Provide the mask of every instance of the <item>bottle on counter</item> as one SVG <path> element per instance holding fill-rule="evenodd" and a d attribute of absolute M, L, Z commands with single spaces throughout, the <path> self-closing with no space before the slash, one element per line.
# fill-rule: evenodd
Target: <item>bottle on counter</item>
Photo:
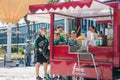
<path fill-rule="evenodd" d="M 96 46 L 102 46 L 102 37 L 98 37 L 97 41 L 96 42 Z"/>
<path fill-rule="evenodd" d="M 96 46 L 100 46 L 100 41 L 99 38 L 96 42 Z"/>

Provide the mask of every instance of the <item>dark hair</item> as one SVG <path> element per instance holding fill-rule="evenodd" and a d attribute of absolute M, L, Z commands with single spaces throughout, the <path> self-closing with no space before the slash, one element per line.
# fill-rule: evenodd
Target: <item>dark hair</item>
<path fill-rule="evenodd" d="M 94 29 L 94 26 L 89 26 L 90 29 L 90 27 Z"/>
<path fill-rule="evenodd" d="M 95 33 L 97 33 L 97 29 L 94 25 L 93 28 L 95 31 Z"/>
<path fill-rule="evenodd" d="M 46 30 L 46 28 L 44 27 L 39 28 L 42 30 Z"/>
<path fill-rule="evenodd" d="M 95 30 L 95 33 L 97 33 L 97 28 L 94 26 L 88 26 Z"/>
<path fill-rule="evenodd" d="M 53 33 L 57 36 L 61 34 L 59 33 Z"/>
<path fill-rule="evenodd" d="M 57 29 L 62 28 L 64 27 L 62 25 L 58 25 L 57 28 Z"/>

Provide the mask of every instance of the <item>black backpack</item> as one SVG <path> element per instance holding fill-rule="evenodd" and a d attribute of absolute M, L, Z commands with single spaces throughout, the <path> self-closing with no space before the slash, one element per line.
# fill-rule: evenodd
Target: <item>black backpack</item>
<path fill-rule="evenodd" d="M 49 59 L 50 51 L 49 51 L 47 42 L 49 41 L 46 40 L 44 40 L 39 43 L 39 47 L 41 47 L 43 51 L 42 53 L 45 58 L 48 59 Z"/>

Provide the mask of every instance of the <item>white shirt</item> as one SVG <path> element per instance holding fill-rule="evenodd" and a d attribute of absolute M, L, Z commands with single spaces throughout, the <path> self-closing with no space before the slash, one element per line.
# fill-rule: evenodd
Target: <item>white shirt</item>
<path fill-rule="evenodd" d="M 96 41 L 98 37 L 98 34 L 96 33 L 94 33 L 90 31 L 88 31 L 87 34 L 88 45 L 95 45 L 94 41 L 95 43 L 95 39 Z"/>

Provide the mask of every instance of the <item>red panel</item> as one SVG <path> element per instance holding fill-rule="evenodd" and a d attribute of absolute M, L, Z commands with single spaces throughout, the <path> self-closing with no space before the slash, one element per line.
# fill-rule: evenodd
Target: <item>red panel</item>
<path fill-rule="evenodd" d="M 51 72 L 54 74 L 64 75 L 75 76 L 79 76 L 81 75 L 77 73 L 79 72 L 73 69 L 77 68 L 79 67 L 74 65 L 77 64 L 78 66 L 77 62 L 72 61 L 58 60 L 52 60 L 51 63 Z M 112 80 L 112 64 L 103 63 L 99 63 L 98 62 L 99 66 L 97 69 L 99 70 L 99 78 L 105 80 Z M 85 76 L 85 77 L 90 78 L 96 78 L 96 74 L 94 68 L 85 68 L 85 74 L 84 72 Z M 86 62 L 81 62 L 80 65 L 82 66 L 86 64 Z"/>
<path fill-rule="evenodd" d="M 95 60 L 98 61 L 111 62 L 113 61 L 113 47 L 102 47 L 90 46 L 89 48 L 89 52 L 91 52 L 95 54 Z"/>
<path fill-rule="evenodd" d="M 68 51 L 68 46 L 54 46 L 54 58 L 64 59 L 68 59 L 77 60 L 77 55 L 73 54 L 69 54 Z"/>
<path fill-rule="evenodd" d="M 91 46 L 90 48 L 89 46 L 89 52 L 93 52 L 95 55 L 95 60 L 97 61 L 108 62 L 112 62 L 113 60 L 112 61 L 113 57 L 113 48 L 111 47 L 95 47 Z M 54 52 L 53 50 L 54 54 L 54 58 L 59 59 L 64 59 L 77 60 L 77 55 L 75 54 L 69 54 L 68 50 L 68 46 L 54 46 Z"/>
<path fill-rule="evenodd" d="M 51 60 L 51 70 L 53 74 L 69 75 L 74 76 L 80 76 L 80 74 L 73 74 L 73 69 L 75 64 L 77 64 L 76 68 L 77 67 L 78 69 L 77 59 L 77 55 L 75 54 L 69 54 L 68 50 L 68 46 L 54 46 L 54 52 L 53 50 L 54 54 L 53 52 L 54 56 L 54 59 Z M 89 49 L 89 51 L 94 53 L 95 55 L 95 59 L 96 63 L 99 67 L 98 66 L 99 74 L 101 75 L 99 75 L 101 79 L 106 80 L 112 80 L 112 66 L 113 52 L 113 48 L 111 47 L 100 47 L 90 46 Z M 96 78 L 96 73 L 94 69 L 95 68 L 86 68 L 85 71 L 85 75 L 86 73 L 85 77 L 92 78 Z M 88 65 L 92 65 L 90 64 L 94 65 L 93 64 L 91 61 L 85 60 L 81 60 L 80 63 L 81 66 Z"/>

